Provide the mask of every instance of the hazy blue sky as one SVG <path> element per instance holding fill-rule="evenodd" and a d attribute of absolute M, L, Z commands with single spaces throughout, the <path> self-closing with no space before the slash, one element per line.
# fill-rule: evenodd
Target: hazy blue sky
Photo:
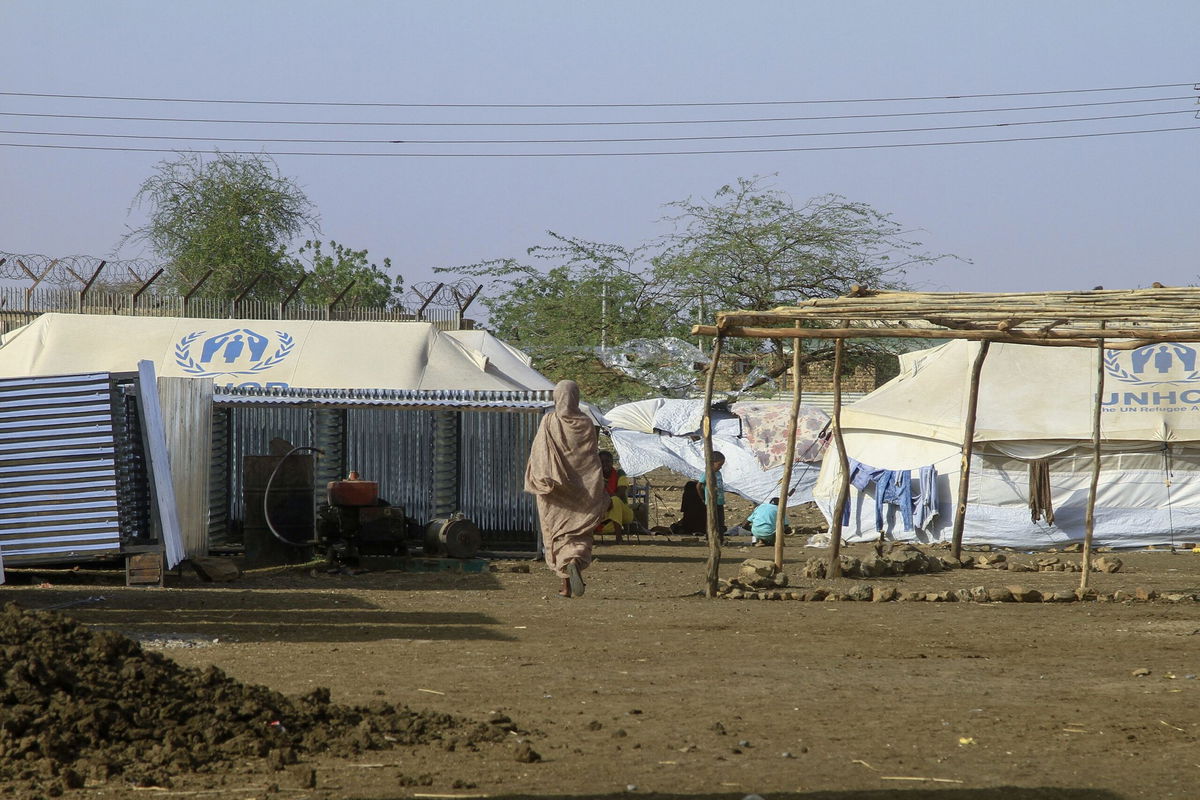
<path fill-rule="evenodd" d="M 689 103 L 915 97 L 1189 84 L 1152 90 L 908 102 L 666 108 L 522 109 L 281 106 L 109 101 L 0 95 L 0 143 L 211 149 L 205 142 L 35 136 L 25 132 L 363 139 L 508 139 L 654 137 L 819 132 L 977 124 L 1178 111 L 1130 119 L 935 132 L 656 143 L 455 145 L 221 144 L 227 150 L 453 153 L 616 152 L 808 147 L 1041 136 L 1189 126 L 1188 130 L 1121 136 L 894 149 L 623 157 L 362 158 L 277 155 L 279 168 L 303 187 L 320 211 L 324 236 L 390 258 L 410 283 L 431 278 L 430 268 L 522 253 L 548 230 L 633 245 L 660 233 L 664 202 L 706 195 L 741 176 L 776 174 L 775 183 L 799 201 L 829 191 L 873 205 L 920 232 L 928 247 L 971 260 L 911 275 L 921 288 L 1002 292 L 1199 283 L 1200 126 L 1192 81 L 1200 81 L 1200 1 L 1098 0 L 742 2 L 404 2 L 0 0 L 0 92 L 244 100 L 454 104 L 592 104 Z M 0 252 L 110 256 L 126 227 L 143 219 L 126 211 L 138 185 L 167 154 L 0 146 Z M 381 122 L 612 122 L 867 114 L 1151 99 L 1175 100 L 991 114 L 697 125 L 558 127 L 394 127 L 269 125 L 38 118 L 31 113 L 226 119 Z"/>

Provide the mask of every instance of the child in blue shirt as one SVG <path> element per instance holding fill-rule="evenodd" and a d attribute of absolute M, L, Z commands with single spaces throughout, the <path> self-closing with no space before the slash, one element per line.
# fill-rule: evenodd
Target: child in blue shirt
<path fill-rule="evenodd" d="M 775 544 L 775 539 L 779 498 L 775 497 L 768 502 L 758 505 L 748 517 L 748 521 L 753 539 L 753 546 L 760 547 Z"/>

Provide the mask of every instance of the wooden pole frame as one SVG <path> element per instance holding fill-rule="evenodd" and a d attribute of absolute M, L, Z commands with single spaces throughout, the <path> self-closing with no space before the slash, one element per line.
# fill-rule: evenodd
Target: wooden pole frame
<path fill-rule="evenodd" d="M 1097 367 L 1096 390 L 1093 412 L 1093 459 L 1088 498 L 1085 514 L 1085 531 L 1081 559 L 1081 573 L 1080 590 L 1087 590 L 1089 581 L 1095 514 L 1095 507 L 1101 463 L 1101 441 L 1102 409 L 1105 375 L 1104 340 L 1100 339 L 1096 344 L 1097 358 Z"/>
<path fill-rule="evenodd" d="M 958 499 L 953 526 L 951 554 L 954 559 L 960 558 L 970 480 L 970 469 L 975 435 L 980 378 L 983 364 L 990 347 L 989 340 L 983 340 L 980 344 L 972 364 L 964 430 L 958 490 Z"/>
<path fill-rule="evenodd" d="M 776 517 L 774 552 L 774 561 L 777 572 L 783 570 L 784 531 L 786 527 L 788 499 L 791 493 L 791 480 L 794 464 L 797 434 L 797 418 L 801 404 L 802 392 L 801 366 L 802 362 L 802 339 L 794 339 L 793 344 L 793 355 L 792 366 L 793 388 L 788 436 L 783 474 L 780 488 Z"/>
<path fill-rule="evenodd" d="M 704 407 L 702 423 L 703 448 L 705 460 L 705 483 L 706 527 L 709 549 L 706 577 L 705 596 L 711 598 L 717 596 L 719 570 L 721 550 L 720 536 L 724 532 L 717 529 L 716 488 L 716 473 L 713 462 L 713 454 L 711 412 L 715 381 L 724 337 L 718 334 L 715 339 L 712 356 L 705 382 Z"/>
<path fill-rule="evenodd" d="M 842 535 L 842 521 L 849 498 L 849 467 L 841 423 L 841 374 L 844 357 L 844 339 L 837 339 L 835 343 L 835 352 L 833 372 L 834 403 L 833 408 L 833 423 L 834 439 L 838 454 L 840 470 L 840 482 L 838 494 L 830 527 L 830 540 L 828 577 L 833 578 L 841 577 L 840 551 Z"/>

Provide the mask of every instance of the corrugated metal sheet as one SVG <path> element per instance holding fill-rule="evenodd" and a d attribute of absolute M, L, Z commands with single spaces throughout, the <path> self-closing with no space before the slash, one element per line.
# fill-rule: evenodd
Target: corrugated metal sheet
<path fill-rule="evenodd" d="M 178 378 L 158 378 L 157 383 L 162 407 L 167 444 L 171 459 L 171 473 L 184 548 L 188 556 L 203 556 L 209 553 L 208 530 L 208 510 L 213 411 L 212 398 L 213 386 L 212 379 Z"/>
<path fill-rule="evenodd" d="M 147 511 L 149 504 L 146 467 L 138 425 L 132 375 L 97 374 L 0 380 L 0 546 L 7 564 L 64 560 L 119 554 L 123 540 L 152 540 Z"/>
<path fill-rule="evenodd" d="M 394 505 L 403 506 L 407 515 L 419 520 L 428 520 L 434 517 L 432 468 L 433 412 L 421 410 L 398 410 L 386 408 L 354 408 L 346 410 L 346 470 L 357 470 L 365 479 L 379 481 L 381 497 Z"/>
<path fill-rule="evenodd" d="M 460 416 L 460 464 L 459 509 L 479 526 L 489 544 L 524 544 L 531 550 L 535 545 L 534 532 L 538 530 L 534 498 L 523 491 L 525 469 L 533 439 L 541 418 L 540 413 L 502 414 L 479 412 L 463 412 Z"/>
<path fill-rule="evenodd" d="M 460 410 L 477 409 L 525 411 L 553 408 L 549 391 L 402 390 L 376 389 L 309 389 L 293 387 L 279 387 L 267 388 L 226 386 L 215 389 L 214 401 L 220 405 L 237 406 L 328 406 L 347 408 L 359 407 L 424 409 L 435 410 Z"/>

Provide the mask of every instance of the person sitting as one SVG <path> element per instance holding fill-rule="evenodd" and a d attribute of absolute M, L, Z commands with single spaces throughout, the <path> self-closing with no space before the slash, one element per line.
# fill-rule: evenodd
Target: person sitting
<path fill-rule="evenodd" d="M 671 525 L 671 530 L 673 534 L 681 536 L 704 535 L 707 526 L 706 509 L 697 480 L 688 480 L 683 487 L 680 505 L 681 519 Z"/>
<path fill-rule="evenodd" d="M 757 547 L 768 546 L 775 544 L 779 497 L 774 497 L 768 502 L 760 504 L 752 511 L 747 520 L 753 540 L 752 544 Z"/>
<path fill-rule="evenodd" d="M 628 490 L 630 480 L 623 471 L 615 467 L 612 454 L 602 450 L 599 455 L 605 490 L 610 499 L 608 514 L 600 526 L 599 533 L 615 533 L 615 543 L 620 544 L 624 533 L 631 531 L 634 521 L 634 513 L 628 502 Z"/>

